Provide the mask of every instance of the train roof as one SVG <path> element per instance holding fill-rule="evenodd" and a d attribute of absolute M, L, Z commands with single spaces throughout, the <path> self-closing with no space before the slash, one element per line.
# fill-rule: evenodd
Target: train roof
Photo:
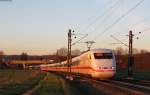
<path fill-rule="evenodd" d="M 96 52 L 94 53 L 99 52 L 112 52 L 112 50 L 110 49 L 101 48 L 97 49 L 91 49 L 90 51 L 86 51 L 82 52 L 82 54 L 81 55 L 88 52 Z"/>
<path fill-rule="evenodd" d="M 84 52 L 80 55 L 76 57 L 72 58 L 72 60 L 73 62 L 79 60 L 81 56 L 85 54 L 90 52 L 93 53 L 98 53 L 96 52 L 101 53 L 99 52 L 103 53 L 108 52 L 112 52 L 112 50 L 110 49 L 106 49 L 100 48 L 98 49 L 91 49 L 90 51 L 86 51 Z M 67 64 L 67 61 L 62 61 L 61 63 L 57 63 L 49 64 L 49 66 L 54 66 Z"/>
<path fill-rule="evenodd" d="M 98 52 L 96 51 L 101 52 L 112 52 L 112 50 L 110 49 L 105 49 L 101 48 L 99 49 L 92 49 L 89 51 L 94 52 Z"/>

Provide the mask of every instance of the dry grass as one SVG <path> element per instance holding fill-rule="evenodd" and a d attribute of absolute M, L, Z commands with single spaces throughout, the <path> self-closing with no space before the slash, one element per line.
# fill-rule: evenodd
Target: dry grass
<path fill-rule="evenodd" d="M 43 79 L 44 75 L 44 73 L 39 72 L 41 71 L 31 70 L 0 70 L 0 78 L 1 76 L 0 83 L 0 95 L 2 94 L 3 95 L 20 95 L 27 90 L 30 89 L 36 85 L 37 85 L 40 80 Z"/>

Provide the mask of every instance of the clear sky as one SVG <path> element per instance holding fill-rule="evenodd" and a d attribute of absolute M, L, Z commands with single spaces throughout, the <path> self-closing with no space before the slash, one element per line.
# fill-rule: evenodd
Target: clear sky
<path fill-rule="evenodd" d="M 76 34 L 89 34 L 86 38 L 81 41 L 83 42 L 89 40 L 93 40 L 96 42 L 93 46 L 93 48 L 115 48 L 121 46 L 125 48 L 123 45 L 113 45 L 110 43 L 118 43 L 117 41 L 110 37 L 110 34 L 114 36 L 118 39 L 125 43 L 128 43 L 128 39 L 127 35 L 129 30 L 133 30 L 133 33 L 137 34 L 137 33 L 146 29 L 150 28 L 150 0 L 145 0 L 138 6 L 135 9 L 128 13 L 128 11 L 134 7 L 137 3 L 142 0 L 18 0 L 6 1 L 2 0 L 4 1 L 0 1 L 0 50 L 4 51 L 5 54 L 21 54 L 22 52 L 26 52 L 29 54 L 36 54 L 40 55 L 53 53 L 58 49 L 63 47 L 67 47 L 67 35 L 68 29 L 74 29 Z M 140 35 L 135 35 L 139 37 L 137 41 L 134 36 L 134 47 L 140 49 L 145 49 L 150 50 L 150 30 L 142 32 Z M 85 50 L 87 45 L 81 43 L 74 46 L 73 45 L 73 49 L 78 49 Z M 73 39 L 74 42 L 84 35 L 77 35 L 77 39 Z M 117 24 L 115 22 L 118 20 Z"/>

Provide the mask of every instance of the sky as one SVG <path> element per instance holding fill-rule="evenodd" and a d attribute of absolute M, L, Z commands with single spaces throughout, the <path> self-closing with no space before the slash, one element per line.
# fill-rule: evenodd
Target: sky
<path fill-rule="evenodd" d="M 96 41 L 91 48 L 109 48 L 113 49 L 117 47 L 121 47 L 126 48 L 123 44 L 111 44 L 114 43 L 119 43 L 109 35 L 112 35 L 124 43 L 128 44 L 128 33 L 131 29 L 135 35 L 133 41 L 134 41 L 133 46 L 134 48 L 150 50 L 150 44 L 148 43 L 150 40 L 150 11 L 149 13 L 150 8 L 149 3 L 150 5 L 150 0 L 90 0 L 11 0 L 5 0 L 7 1 L 2 0 L 0 3 L 0 51 L 2 51 L 6 54 L 21 54 L 23 51 L 31 55 L 42 55 L 55 53 L 58 48 L 67 47 L 67 34 L 69 29 L 74 30 L 77 38 L 75 39 L 73 34 L 72 42 L 75 42 L 87 34 L 89 35 L 80 41 L 81 42 L 76 44 L 71 48 L 75 49 L 86 50 L 86 44 L 81 43 L 87 41 Z M 137 41 L 136 37 L 140 37 Z M 138 6 L 135 5 L 141 2 Z M 138 33 L 141 32 L 141 34 Z"/>

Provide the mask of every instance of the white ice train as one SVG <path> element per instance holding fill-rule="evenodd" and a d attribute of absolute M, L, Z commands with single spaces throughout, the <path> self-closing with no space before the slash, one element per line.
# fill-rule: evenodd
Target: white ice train
<path fill-rule="evenodd" d="M 91 77 L 101 79 L 107 79 L 113 77 L 116 72 L 116 62 L 114 54 L 112 51 L 113 50 L 107 49 L 94 49 L 89 51 L 88 51 L 84 53 L 79 56 L 72 59 L 71 69 L 71 73 L 74 74 L 90 75 Z M 64 72 L 68 72 L 68 66 L 67 61 L 64 61 L 60 63 L 56 63 L 47 65 L 41 65 L 41 70 L 46 71 Z"/>

